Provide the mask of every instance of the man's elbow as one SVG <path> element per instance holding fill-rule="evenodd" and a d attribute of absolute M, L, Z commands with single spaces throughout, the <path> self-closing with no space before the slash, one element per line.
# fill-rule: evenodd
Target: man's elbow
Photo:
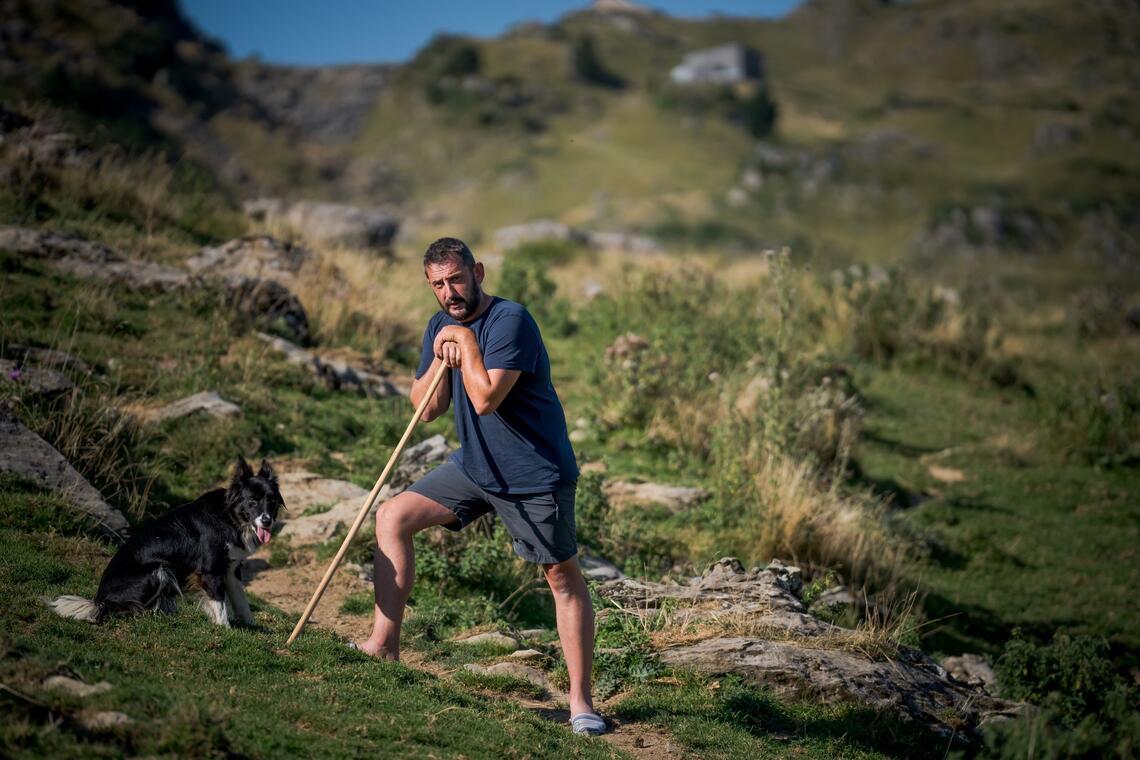
<path fill-rule="evenodd" d="M 496 412 L 500 402 L 496 401 L 488 400 L 479 401 L 473 402 L 473 404 L 475 411 L 478 416 L 487 416 Z"/>

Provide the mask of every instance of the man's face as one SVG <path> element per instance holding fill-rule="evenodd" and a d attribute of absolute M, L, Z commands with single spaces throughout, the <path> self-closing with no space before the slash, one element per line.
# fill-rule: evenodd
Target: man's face
<path fill-rule="evenodd" d="M 455 320 L 462 322 L 472 317 L 479 306 L 482 296 L 480 285 L 484 274 L 482 263 L 478 262 L 471 268 L 465 267 L 459 259 L 450 258 L 439 264 L 429 264 L 425 269 L 425 274 L 442 309 Z"/>

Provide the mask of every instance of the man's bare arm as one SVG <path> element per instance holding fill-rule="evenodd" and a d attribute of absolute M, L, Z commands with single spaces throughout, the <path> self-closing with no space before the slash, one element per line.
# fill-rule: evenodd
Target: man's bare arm
<path fill-rule="evenodd" d="M 494 413 L 513 386 L 521 374 L 521 370 L 494 369 L 486 370 L 482 355 L 474 335 L 469 329 L 450 325 L 439 332 L 435 345 L 437 356 L 445 356 L 450 366 L 461 366 L 464 389 L 477 414 L 482 416 Z"/>
<path fill-rule="evenodd" d="M 447 411 L 451 402 L 450 373 L 446 373 L 438 386 L 432 399 L 428 404 L 421 419 L 425 422 L 429 422 L 437 418 Z M 437 356 L 423 376 L 413 382 L 410 394 L 410 398 L 413 406 L 418 407 L 442 361 Z"/>

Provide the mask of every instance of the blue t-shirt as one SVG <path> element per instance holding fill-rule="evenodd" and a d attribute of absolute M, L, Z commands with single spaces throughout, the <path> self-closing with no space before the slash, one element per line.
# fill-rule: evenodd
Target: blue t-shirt
<path fill-rule="evenodd" d="M 459 369 L 450 370 L 451 395 L 460 447 L 451 458 L 474 482 L 487 491 L 513 494 L 550 492 L 577 480 L 578 470 L 568 435 L 564 412 L 552 383 L 549 358 L 536 323 L 524 306 L 495 296 L 490 305 L 476 320 L 461 324 L 442 311 L 436 313 L 429 322 L 423 338 L 423 351 L 416 378 L 422 377 L 429 369 L 434 357 L 433 348 L 435 337 L 447 325 L 462 325 L 474 332 L 486 369 L 520 370 L 521 374 L 494 413 L 479 417 L 467 396 Z"/>

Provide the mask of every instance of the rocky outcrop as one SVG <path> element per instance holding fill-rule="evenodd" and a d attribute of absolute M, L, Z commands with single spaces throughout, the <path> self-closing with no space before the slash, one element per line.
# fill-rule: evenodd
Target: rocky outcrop
<path fill-rule="evenodd" d="M 612 250 L 633 253 L 657 253 L 663 249 L 654 239 L 625 232 L 594 232 L 573 227 L 557 221 L 543 219 L 501 228 L 494 233 L 495 247 L 502 252 L 526 243 L 547 240 L 563 242 L 603 250 Z"/>
<path fill-rule="evenodd" d="M 616 507 L 642 504 L 659 505 L 674 513 L 679 513 L 692 509 L 710 496 L 707 490 L 697 487 L 687 487 L 645 482 L 639 483 L 624 481 L 611 481 L 606 484 L 605 492 L 610 503 Z"/>
<path fill-rule="evenodd" d="M 897 645 L 878 657 L 856 631 L 826 623 L 808 614 L 800 598 L 802 583 L 799 570 L 774 560 L 768 567 L 745 570 L 735 558 L 725 558 L 688 583 L 664 584 L 625 579 L 601 585 L 599 593 L 630 614 L 639 615 L 665 607 L 686 633 L 681 644 L 666 644 L 658 651 L 663 663 L 715 674 L 733 673 L 785 696 L 852 702 L 885 711 L 906 722 L 915 722 L 956 741 L 975 743 L 979 740 L 978 728 L 984 721 L 1014 716 L 1021 707 L 949 677 L 946 671 L 918 650 Z"/>
<path fill-rule="evenodd" d="M 944 254 L 991 254 L 1005 252 L 1041 252 L 1058 239 L 1059 233 L 1053 224 L 1032 211 L 995 205 L 954 208 L 931 223 L 927 231 L 915 241 L 914 247 L 919 254 L 930 256 Z"/>
<path fill-rule="evenodd" d="M 256 327 L 282 335 L 297 343 L 308 344 L 312 341 L 307 313 L 299 300 L 288 288 L 273 280 L 244 277 L 236 275 L 226 279 L 224 283 L 223 298 L 224 305 L 240 320 L 245 320 Z"/>
<path fill-rule="evenodd" d="M 281 536 L 291 536 L 295 542 L 302 544 L 326 541 L 343 527 L 353 523 L 370 491 L 350 482 L 328 478 L 306 471 L 279 470 L 278 475 L 279 488 L 289 515 L 281 531 Z"/>
<path fill-rule="evenodd" d="M 0 227 L 0 249 L 43 260 L 59 272 L 81 279 L 125 286 L 132 289 L 157 292 L 165 292 L 185 287 L 191 280 L 185 271 L 153 262 L 127 258 L 105 245 L 67 234 L 12 226 Z"/>
<path fill-rule="evenodd" d="M 156 424 L 197 414 L 206 414 L 218 419 L 223 419 L 241 416 L 241 409 L 237 405 L 222 398 L 216 391 L 204 391 L 154 409 L 145 410 L 140 415 L 143 421 Z"/>
<path fill-rule="evenodd" d="M 245 202 L 242 209 L 254 221 L 271 225 L 282 223 L 311 244 L 354 247 L 388 254 L 399 228 L 399 220 L 386 210 L 341 204 L 307 201 L 290 202 L 271 198 L 262 198 Z"/>
<path fill-rule="evenodd" d="M 328 478 L 308 472 L 283 470 L 278 473 L 279 486 L 290 516 L 280 533 L 299 543 L 323 542 L 332 537 L 338 530 L 354 521 L 370 491 L 346 481 Z M 444 460 L 450 451 L 441 435 L 434 437 L 406 449 L 377 498 L 373 510 L 389 498 L 401 492 L 421 476 Z M 370 580 L 371 565 L 366 565 L 366 577 Z"/>
<path fill-rule="evenodd" d="M 252 59 L 236 62 L 234 69 L 235 83 L 245 95 L 259 104 L 277 122 L 285 124 L 301 136 L 322 141 L 349 141 L 358 134 L 376 105 L 376 99 L 386 86 L 397 67 L 385 64 L 302 67 L 271 65 Z"/>
<path fill-rule="evenodd" d="M 288 288 L 295 287 L 298 276 L 303 266 L 312 259 L 312 255 L 306 248 L 265 235 L 251 235 L 231 240 L 221 245 L 205 247 L 185 263 L 190 272 L 201 277 L 213 277 L 221 279 L 237 277 L 273 280 Z"/>
<path fill-rule="evenodd" d="M 312 339 L 306 310 L 290 288 L 296 286 L 301 269 L 312 256 L 306 249 L 265 235 L 255 235 L 234 239 L 220 246 L 206 247 L 185 262 L 193 276 L 221 284 L 225 305 L 238 316 L 260 327 L 285 336 L 296 343 L 307 344 Z"/>
<path fill-rule="evenodd" d="M 258 332 L 258 337 L 283 354 L 290 363 L 303 367 L 317 377 L 330 389 L 355 391 L 370 397 L 383 397 L 406 394 L 407 390 L 399 388 L 387 378 L 354 366 L 342 360 L 308 351 L 283 338 Z"/>
<path fill-rule="evenodd" d="M 0 405 L 0 472 L 10 473 L 48 490 L 59 493 L 77 510 L 92 518 L 109 534 L 120 539 L 125 537 L 130 526 L 120 511 L 106 502 L 98 491 L 79 474 L 56 449 L 22 424 L 8 408 Z"/>
<path fill-rule="evenodd" d="M 5 384 L 13 385 L 23 397 L 27 398 L 56 396 L 71 391 L 76 385 L 64 374 L 55 370 L 32 366 L 23 366 L 15 361 L 0 359 L 0 388 Z"/>

